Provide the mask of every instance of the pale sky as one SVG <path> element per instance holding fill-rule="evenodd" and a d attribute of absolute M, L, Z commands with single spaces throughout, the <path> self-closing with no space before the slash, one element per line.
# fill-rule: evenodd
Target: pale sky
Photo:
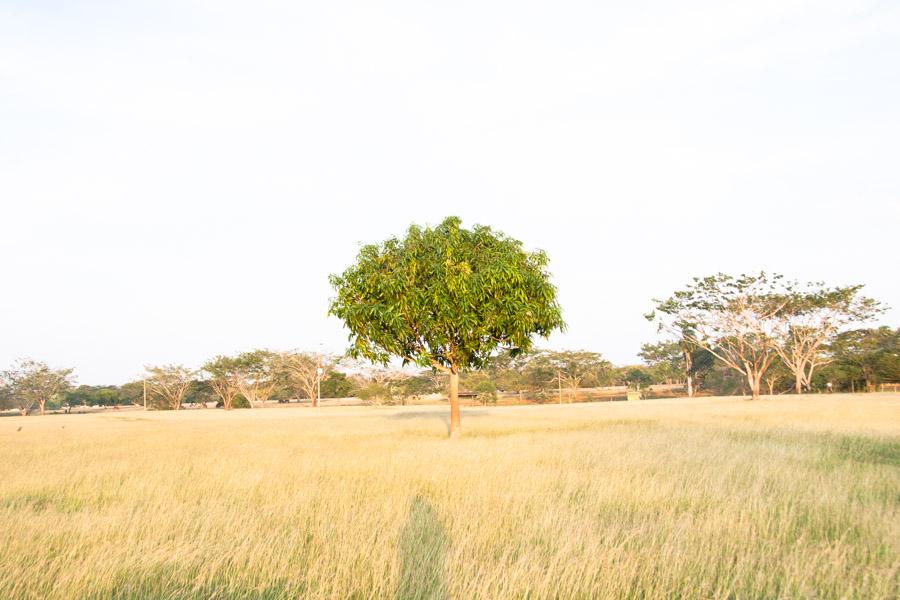
<path fill-rule="evenodd" d="M 654 327 L 643 319 L 654 297 L 664 296 L 696 275 L 766 269 L 804 280 L 866 284 L 867 294 L 900 309 L 897 252 L 900 230 L 900 2 L 884 1 L 484 2 L 108 1 L 0 0 L 0 250 L 3 286 L 0 292 L 0 369 L 25 356 L 75 368 L 80 384 L 121 383 L 139 375 L 145 364 L 179 363 L 197 367 L 209 356 L 261 347 L 344 351 L 346 334 L 338 320 L 326 317 L 330 274 L 350 265 L 360 245 L 402 233 L 410 223 L 433 224 L 457 214 L 468 224 L 485 223 L 548 253 L 569 329 L 543 345 L 596 350 L 617 363 L 633 362 L 641 343 L 657 339 Z M 882 322 L 898 325 L 896 308 Z"/>

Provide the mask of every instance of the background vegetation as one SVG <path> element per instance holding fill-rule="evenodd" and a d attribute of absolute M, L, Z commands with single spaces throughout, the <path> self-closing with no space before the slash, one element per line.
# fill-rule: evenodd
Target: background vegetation
<path fill-rule="evenodd" d="M 507 353 L 497 356 L 482 370 L 462 373 L 460 389 L 477 395 L 488 392 L 479 402 L 492 403 L 497 391 L 523 391 L 523 400 L 530 402 L 556 401 L 560 383 L 568 399 L 570 389 L 610 386 L 646 386 L 684 382 L 685 364 L 679 344 L 675 342 L 646 343 L 642 348 L 643 364 L 615 366 L 598 353 L 544 350 L 514 358 Z M 881 383 L 900 382 L 900 329 L 882 327 L 850 330 L 836 335 L 826 349 L 833 359 L 814 373 L 809 391 L 827 392 L 827 383 L 831 382 L 833 391 L 875 391 Z M 321 398 L 343 398 L 357 396 L 373 404 L 402 404 L 421 401 L 430 395 L 446 393 L 446 379 L 427 371 L 371 368 L 331 358 L 321 380 Z M 64 406 L 105 406 L 143 404 L 143 382 L 136 381 L 119 386 L 73 386 L 51 399 L 47 405 L 51 410 Z M 693 352 L 692 373 L 698 393 L 702 395 L 744 395 L 748 393 L 746 380 L 701 348 Z M 183 404 L 222 403 L 210 385 L 208 373 L 193 373 L 183 399 Z M 765 394 L 779 394 L 793 391 L 794 377 L 779 361 L 774 361 L 763 380 Z M 274 386 L 270 400 L 308 399 L 307 392 L 281 383 Z M 7 389 L 0 385 L 0 408 L 17 408 L 16 403 Z M 150 408 L 165 409 L 170 407 L 150 392 Z M 249 408 L 247 400 L 238 391 L 234 400 L 234 408 Z"/>

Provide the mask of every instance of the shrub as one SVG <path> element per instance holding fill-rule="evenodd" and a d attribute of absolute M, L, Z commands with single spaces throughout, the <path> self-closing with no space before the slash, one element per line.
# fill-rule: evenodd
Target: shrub
<path fill-rule="evenodd" d="M 477 392 L 477 401 L 484 405 L 489 404 L 496 404 L 497 400 L 497 389 L 495 384 L 489 380 L 483 380 L 476 385 L 473 391 Z"/>

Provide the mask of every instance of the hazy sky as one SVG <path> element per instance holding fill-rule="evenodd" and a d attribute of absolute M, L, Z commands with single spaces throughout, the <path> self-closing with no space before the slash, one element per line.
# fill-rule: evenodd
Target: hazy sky
<path fill-rule="evenodd" d="M 138 375 L 145 364 L 180 362 L 197 367 L 208 356 L 258 347 L 344 350 L 345 333 L 337 319 L 327 318 L 328 274 L 348 267 L 361 244 L 402 233 L 410 222 L 437 224 L 447 214 L 490 225 L 548 253 L 569 329 L 548 342 L 553 346 L 598 350 L 615 362 L 633 361 L 641 343 L 657 337 L 643 317 L 653 296 L 664 296 L 696 275 L 764 269 L 836 284 L 865 282 L 867 293 L 900 309 L 897 254 L 900 219 L 900 3 L 893 1 L 484 2 L 108 1 L 0 0 L 0 257 L 0 369 L 22 355 L 76 368 L 81 383 L 120 383 Z M 896 308 L 883 321 L 898 325 Z"/>

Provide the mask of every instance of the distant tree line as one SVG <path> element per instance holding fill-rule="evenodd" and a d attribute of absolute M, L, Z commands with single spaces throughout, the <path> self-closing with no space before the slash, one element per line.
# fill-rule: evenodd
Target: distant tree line
<path fill-rule="evenodd" d="M 208 361 L 198 370 L 179 365 L 147 366 L 144 378 L 121 385 L 76 386 L 72 369 L 53 369 L 42 362 L 26 359 L 18 361 L 13 367 L 0 373 L 0 409 L 17 408 L 24 416 L 37 407 L 42 415 L 48 407 L 143 405 L 150 409 L 181 409 L 185 404 L 205 406 L 213 404 L 227 409 L 264 405 L 268 400 L 311 399 L 317 403 L 319 384 L 324 397 L 349 394 L 355 389 L 343 374 L 334 370 L 336 361 L 324 355 L 300 352 L 274 352 L 267 350 L 255 350 L 232 356 L 218 356 Z"/>
<path fill-rule="evenodd" d="M 508 349 L 478 357 L 478 368 L 460 369 L 448 382 L 437 367 L 414 370 L 390 368 L 384 359 L 380 368 L 324 354 L 297 351 L 281 352 L 259 349 L 228 356 L 218 355 L 195 370 L 181 365 L 148 366 L 143 378 L 120 386 L 76 386 L 72 368 L 55 369 L 40 361 L 22 359 L 0 374 L 0 409 L 15 409 L 24 414 L 74 406 L 144 405 L 148 408 L 177 410 L 185 406 L 236 408 L 263 407 L 270 401 L 308 400 L 316 407 L 319 398 L 357 397 L 370 404 L 404 404 L 434 394 L 453 394 L 455 385 L 484 404 L 496 402 L 500 392 L 518 392 L 533 402 L 573 396 L 578 389 L 623 385 L 637 389 L 656 384 L 683 384 L 688 396 L 698 393 L 720 395 L 823 391 L 873 391 L 883 382 L 900 382 L 900 329 L 858 327 L 886 310 L 879 303 L 860 294 L 862 286 L 828 287 L 821 283 L 800 284 L 778 275 L 759 274 L 734 276 L 721 274 L 696 279 L 667 299 L 654 301 L 656 310 L 646 317 L 656 322 L 667 339 L 643 345 L 639 354 L 644 364 L 616 366 L 596 352 Z M 350 352 L 364 359 L 371 356 Z"/>
<path fill-rule="evenodd" d="M 233 409 L 265 406 L 266 401 L 317 400 L 316 373 L 321 368 L 319 398 L 358 398 L 370 405 L 399 405 L 422 400 L 432 394 L 447 395 L 447 380 L 437 373 L 404 369 L 368 368 L 346 359 L 312 353 L 255 350 L 230 357 L 218 356 L 195 371 L 179 365 L 147 367 L 146 378 L 119 385 L 75 385 L 72 369 L 53 369 L 40 361 L 20 360 L 0 377 L 0 409 L 16 409 L 24 414 L 68 407 L 143 405 L 146 391 L 147 408 L 157 410 L 181 409 L 184 405 Z M 596 352 L 539 350 L 527 355 L 499 354 L 482 369 L 461 374 L 460 388 L 482 404 L 496 404 L 500 392 L 521 392 L 524 399 L 533 402 L 556 401 L 559 393 L 571 400 L 580 389 L 619 386 L 640 389 L 655 385 L 685 385 L 690 375 L 695 395 L 745 395 L 750 392 L 746 378 L 703 348 L 694 348 L 687 363 L 680 340 L 643 344 L 640 354 L 644 364 L 616 366 Z M 834 391 L 874 391 L 884 382 L 900 382 L 900 328 L 884 327 L 841 331 L 820 348 L 822 365 L 815 370 L 804 391 L 827 391 L 829 381 Z M 795 374 L 779 359 L 767 368 L 761 380 L 764 394 L 776 394 L 795 390 Z"/>

